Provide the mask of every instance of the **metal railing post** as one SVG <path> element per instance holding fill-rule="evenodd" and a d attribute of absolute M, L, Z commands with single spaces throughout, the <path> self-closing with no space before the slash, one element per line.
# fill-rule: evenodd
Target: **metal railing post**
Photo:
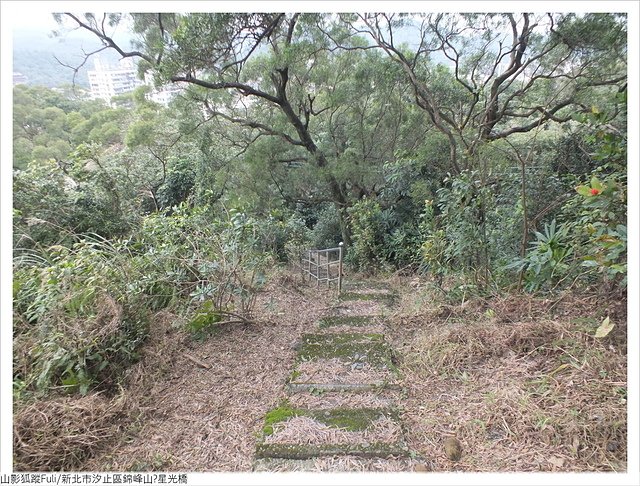
<path fill-rule="evenodd" d="M 327 288 L 329 288 L 330 284 L 330 252 L 328 251 L 326 251 L 326 261 L 325 266 L 326 270 Z"/>
<path fill-rule="evenodd" d="M 343 251 L 343 242 L 339 242 L 339 255 L 338 276 L 338 293 L 340 294 L 342 290 L 342 283 Z"/>

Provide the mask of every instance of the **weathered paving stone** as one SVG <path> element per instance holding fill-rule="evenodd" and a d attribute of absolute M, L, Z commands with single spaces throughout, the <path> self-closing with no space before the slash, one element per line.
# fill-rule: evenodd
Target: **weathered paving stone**
<path fill-rule="evenodd" d="M 360 291 L 356 292 L 350 291 L 352 292 L 344 292 L 339 295 L 339 300 L 343 302 L 350 301 L 370 301 L 382 303 L 388 306 L 394 305 L 397 299 L 397 295 L 393 293 L 369 293 Z"/>
<path fill-rule="evenodd" d="M 391 408 L 398 403 L 400 395 L 398 391 L 385 389 L 368 392 L 356 393 L 348 391 L 343 391 L 315 393 L 300 393 L 290 394 L 287 400 L 291 407 L 296 408 L 309 408 L 313 409 L 324 408 L 362 408 L 366 407 L 373 408 Z"/>
<path fill-rule="evenodd" d="M 311 392 L 311 393 L 338 392 L 365 392 L 383 390 L 401 390 L 400 385 L 393 381 L 380 381 L 376 382 L 351 384 L 347 383 L 319 383 L 291 382 L 287 384 L 286 388 L 289 393 Z"/>
<path fill-rule="evenodd" d="M 343 288 L 345 291 L 356 290 L 365 290 L 369 289 L 387 291 L 390 289 L 386 284 L 382 282 L 364 281 L 357 281 L 353 282 L 343 282 Z"/>
<path fill-rule="evenodd" d="M 326 359 L 337 358 L 351 363 L 356 356 L 367 356 L 368 363 L 377 368 L 392 368 L 392 350 L 385 341 L 383 335 L 378 333 L 336 333 L 334 334 L 304 334 L 298 356 L 298 361 L 307 361 L 315 359 Z"/>
<path fill-rule="evenodd" d="M 381 319 L 377 316 L 367 315 L 369 316 L 330 316 L 321 318 L 318 322 L 318 328 L 323 329 L 341 326 L 363 327 L 378 324 Z"/>
<path fill-rule="evenodd" d="M 336 456 L 332 457 L 328 457 L 305 459 L 292 459 L 270 458 L 258 459 L 254 461 L 253 468 L 253 472 L 348 472 L 359 471 L 380 472 L 383 460 L 385 465 L 392 466 L 388 471 L 397 472 L 413 472 L 415 466 L 416 460 L 408 457 L 378 458 L 368 458 L 349 456 Z"/>
<path fill-rule="evenodd" d="M 408 446 L 404 445 L 381 443 L 374 443 L 372 444 L 342 444 L 334 445 L 262 444 L 258 444 L 256 451 L 256 457 L 263 458 L 306 459 L 316 457 L 328 456 L 349 455 L 361 457 L 386 457 L 409 456 Z"/>
<path fill-rule="evenodd" d="M 335 333 L 333 334 L 303 334 L 295 366 L 287 381 L 286 388 L 289 393 L 309 392 L 318 393 L 333 391 L 352 391 L 356 392 L 386 389 L 397 389 L 397 370 L 393 362 L 393 352 L 380 333 Z M 312 372 L 308 373 L 311 365 Z"/>
<path fill-rule="evenodd" d="M 300 437 L 299 443 L 270 443 L 265 440 L 274 433 L 274 426 L 295 417 L 305 416 L 313 419 L 329 427 L 352 432 L 361 432 L 371 428 L 376 420 L 383 418 L 389 419 L 400 428 L 397 410 L 391 409 L 371 409 L 367 408 L 351 409 L 344 408 L 324 409 L 296 409 L 286 406 L 282 406 L 267 413 L 263 430 L 263 434 L 257 445 L 256 452 L 256 458 L 307 459 L 317 457 L 346 455 L 362 457 L 371 457 L 408 456 L 409 450 L 402 438 L 393 442 L 369 441 L 345 443 L 308 443 L 305 437 Z"/>

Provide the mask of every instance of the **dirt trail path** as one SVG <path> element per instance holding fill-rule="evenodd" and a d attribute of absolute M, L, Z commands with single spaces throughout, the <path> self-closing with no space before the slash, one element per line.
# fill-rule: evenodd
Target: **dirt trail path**
<path fill-rule="evenodd" d="M 312 330 L 302 335 L 296 348 L 297 352 L 285 388 L 289 396 L 266 413 L 264 425 L 256 447 L 255 471 L 410 471 L 418 464 L 406 443 L 399 408 L 401 381 L 392 349 L 385 338 L 385 321 L 395 297 L 388 289 L 365 282 L 348 286 L 339 298 L 338 303 L 319 319 Z"/>
<path fill-rule="evenodd" d="M 167 355 L 157 369 L 142 362 L 150 386 L 146 386 L 133 398 L 139 418 L 122 430 L 122 439 L 86 463 L 82 469 L 101 471 L 157 471 L 176 470 L 202 472 L 231 471 L 251 471 L 256 439 L 261 430 L 265 413 L 287 395 L 283 388 L 296 352 L 294 347 L 301 334 L 313 326 L 329 305 L 323 294 L 318 301 L 306 288 L 298 289 L 286 280 L 276 283 L 259 295 L 256 312 L 260 317 L 256 323 L 249 325 L 228 325 L 201 342 L 185 336 L 176 319 L 170 323 L 157 322 L 158 343 L 146 346 L 147 357 L 157 362 L 157 354 Z M 187 354 L 208 365 L 207 370 L 188 359 Z"/>

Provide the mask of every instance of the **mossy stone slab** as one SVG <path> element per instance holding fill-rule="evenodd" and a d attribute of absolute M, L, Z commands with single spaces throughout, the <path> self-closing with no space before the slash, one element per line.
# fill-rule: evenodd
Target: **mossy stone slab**
<path fill-rule="evenodd" d="M 409 456 L 409 449 L 404 443 L 340 444 L 319 445 L 299 444 L 266 444 L 262 443 L 257 445 L 256 450 L 256 458 L 271 458 L 294 459 L 298 460 L 319 457 L 346 455 L 373 458 L 378 457 L 382 458 L 393 457 L 405 457 Z"/>
<path fill-rule="evenodd" d="M 315 463 L 314 459 L 309 459 L 297 460 L 277 458 L 263 458 L 259 459 L 255 459 L 252 466 L 252 472 L 271 472 L 275 471 L 282 472 L 311 472 L 315 471 Z"/>
<path fill-rule="evenodd" d="M 315 409 L 293 408 L 285 404 L 268 412 L 265 417 L 265 435 L 271 435 L 267 427 L 271 427 L 271 432 L 274 424 L 286 421 L 293 417 L 303 416 L 312 418 L 325 425 L 350 431 L 359 431 L 367 429 L 372 425 L 374 421 L 384 417 L 388 417 L 397 422 L 399 416 L 397 410 L 390 408 L 353 408 L 341 407 L 326 409 Z"/>
<path fill-rule="evenodd" d="M 390 290 L 387 284 L 383 282 L 372 281 L 368 281 L 357 281 L 343 282 L 343 289 L 348 290 L 365 290 L 369 289 L 378 290 Z"/>
<path fill-rule="evenodd" d="M 356 354 L 367 356 L 367 361 L 371 366 L 379 368 L 390 368 L 392 357 L 392 350 L 386 342 L 382 334 L 374 333 L 333 333 L 331 334 L 304 334 L 298 356 L 298 361 L 308 361 L 316 359 L 331 359 L 335 358 L 347 362 L 351 361 Z"/>
<path fill-rule="evenodd" d="M 281 444 L 265 443 L 264 438 L 271 434 L 275 423 L 285 421 L 294 416 L 307 416 L 328 426 L 350 431 L 362 431 L 372 426 L 374 421 L 383 417 L 387 417 L 399 423 L 398 412 L 394 409 L 361 408 L 307 409 L 288 409 L 275 409 L 268 412 L 262 439 L 257 443 L 256 457 L 263 458 L 305 459 L 316 457 L 336 455 L 352 455 L 364 457 L 386 457 L 392 455 L 405 455 L 409 452 L 403 441 L 392 443 L 364 443 L 342 444 L 327 444 L 317 445 L 304 443 L 305 437 L 300 437 L 301 444 Z M 273 419 L 281 416 L 281 420 Z"/>
<path fill-rule="evenodd" d="M 380 319 L 379 316 L 330 316 L 321 318 L 318 322 L 319 329 L 324 329 L 334 327 L 343 326 L 362 327 L 370 325 L 374 325 L 380 323 Z"/>
<path fill-rule="evenodd" d="M 377 293 L 355 292 L 344 292 L 339 295 L 339 300 L 344 302 L 347 301 L 368 301 L 381 303 L 390 306 L 394 305 L 397 299 L 397 295 L 392 293 Z"/>
<path fill-rule="evenodd" d="M 381 382 L 351 384 L 337 383 L 315 383 L 291 382 L 287 383 L 286 387 L 287 393 L 292 394 L 306 392 L 316 393 L 331 392 L 363 392 L 383 390 L 400 390 L 401 386 L 395 382 L 379 381 Z"/>
<path fill-rule="evenodd" d="M 362 431 L 372 426 L 373 422 L 381 418 L 387 417 L 398 423 L 399 419 L 399 415 L 397 410 L 393 408 L 359 408 L 339 407 L 324 409 L 295 408 L 290 406 L 287 401 L 283 401 L 278 408 L 270 409 L 265 416 L 265 425 L 263 429 L 263 437 L 273 434 L 273 426 L 278 423 L 284 422 L 294 417 L 309 417 L 325 425 L 349 431 Z"/>

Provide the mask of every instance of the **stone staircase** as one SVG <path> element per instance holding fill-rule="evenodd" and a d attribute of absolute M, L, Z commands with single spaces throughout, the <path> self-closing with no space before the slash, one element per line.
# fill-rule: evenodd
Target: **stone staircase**
<path fill-rule="evenodd" d="M 404 461 L 400 467 L 411 471 L 410 451 L 406 444 L 397 406 L 400 391 L 398 371 L 394 364 L 393 351 L 385 339 L 384 317 L 396 297 L 387 289 L 364 283 L 349 285 L 339 298 L 339 303 L 324 317 L 317 322 L 315 331 L 303 335 L 296 348 L 297 356 L 286 384 L 288 398 L 266 414 L 264 426 L 257 443 L 254 471 L 357 470 L 384 469 L 380 463 L 390 461 Z"/>

